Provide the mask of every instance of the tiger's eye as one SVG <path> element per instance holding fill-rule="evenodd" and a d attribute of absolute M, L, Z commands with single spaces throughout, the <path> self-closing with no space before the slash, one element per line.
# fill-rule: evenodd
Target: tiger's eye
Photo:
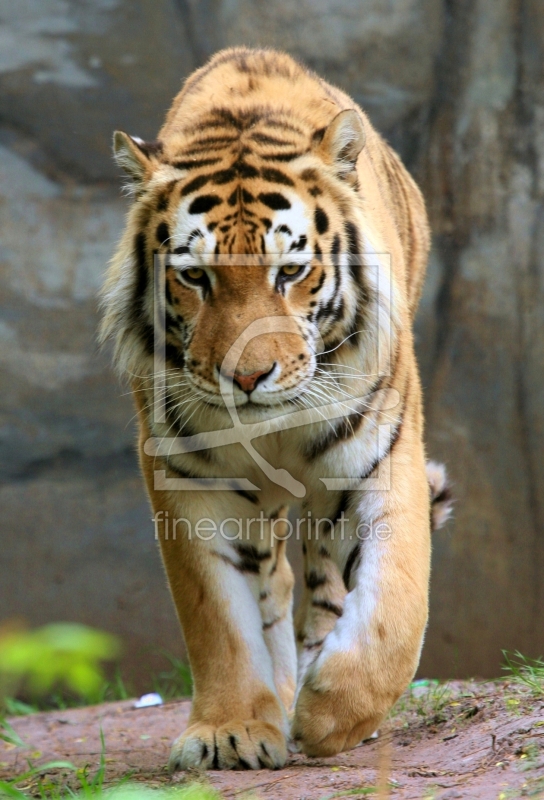
<path fill-rule="evenodd" d="M 302 267 L 299 265 L 294 263 L 292 264 L 287 264 L 282 266 L 281 271 L 283 275 L 289 276 L 293 276 L 297 274 L 301 271 Z"/>
<path fill-rule="evenodd" d="M 204 270 L 200 268 L 193 267 L 188 269 L 183 272 L 189 279 L 194 280 L 201 280 L 204 275 Z"/>

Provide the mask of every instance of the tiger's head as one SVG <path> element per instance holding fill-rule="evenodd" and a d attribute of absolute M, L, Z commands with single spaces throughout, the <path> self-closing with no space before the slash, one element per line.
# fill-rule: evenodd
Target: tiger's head
<path fill-rule="evenodd" d="M 357 111 L 333 109 L 328 124 L 318 129 L 280 113 L 238 112 L 222 108 L 208 112 L 199 125 L 150 145 L 119 131 L 114 136 L 115 158 L 131 179 L 135 199 L 126 233 L 104 291 L 106 312 L 101 335 L 115 334 L 119 366 L 133 374 L 151 371 L 160 294 L 164 294 L 162 316 L 167 372 L 193 388 L 204 402 L 220 406 L 224 403 L 223 381 L 229 382 L 236 406 L 272 406 L 297 399 L 313 379 L 320 352 L 332 350 L 348 337 L 354 347 L 361 324 L 360 314 L 368 288 L 356 255 L 360 252 L 357 217 L 361 202 L 357 185 L 356 161 L 366 141 L 363 126 Z"/>

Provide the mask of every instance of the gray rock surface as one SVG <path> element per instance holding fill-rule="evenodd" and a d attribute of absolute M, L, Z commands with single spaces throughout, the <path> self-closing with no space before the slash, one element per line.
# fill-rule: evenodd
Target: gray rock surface
<path fill-rule="evenodd" d="M 96 292 L 122 226 L 126 206 L 110 156 L 111 132 L 116 127 L 152 140 L 182 79 L 218 48 L 239 43 L 284 48 L 352 94 L 401 154 L 425 191 L 436 241 L 417 325 L 418 347 L 427 402 L 429 455 L 446 461 L 455 481 L 456 521 L 435 537 L 431 619 L 421 672 L 440 676 L 497 675 L 503 647 L 538 656 L 544 649 L 544 418 L 544 10 L 538 0 L 395 0 L 227 0 L 17 0 L 0 0 L 0 482 L 3 541 L 0 575 L 0 617 L 23 616 L 33 625 L 52 619 L 77 619 L 120 633 L 126 641 L 126 664 L 143 686 L 159 646 L 176 653 L 181 645 L 155 546 L 149 508 L 136 467 L 132 405 L 96 345 Z"/>
<path fill-rule="evenodd" d="M 443 279 L 434 309 L 435 325 L 434 352 L 426 370 L 429 451 L 449 461 L 458 497 L 454 532 L 436 539 L 431 624 L 422 669 L 436 668 L 443 675 L 454 662 L 467 674 L 490 673 L 501 647 L 539 656 L 544 649 L 544 464 L 544 259 L 543 255 L 544 175 L 544 7 L 536 0 L 521 2 L 478 0 L 474 3 L 453 3 L 437 71 L 437 91 L 420 151 L 420 173 L 443 266 Z M 420 337 L 420 349 L 428 351 L 429 343 Z"/>

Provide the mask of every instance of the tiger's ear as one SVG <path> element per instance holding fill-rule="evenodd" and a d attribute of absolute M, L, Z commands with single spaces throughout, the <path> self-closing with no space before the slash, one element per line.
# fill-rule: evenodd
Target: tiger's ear
<path fill-rule="evenodd" d="M 356 178 L 356 161 L 366 141 L 366 136 L 362 122 L 356 111 L 352 109 L 347 109 L 338 114 L 323 132 L 318 132 L 321 136 L 316 148 L 325 161 L 334 166 L 339 177 L 355 184 Z"/>
<path fill-rule="evenodd" d="M 115 131 L 113 139 L 113 145 L 114 157 L 117 164 L 133 181 L 133 188 L 137 191 L 143 184 L 149 175 L 156 157 L 162 150 L 162 143 L 158 142 L 147 143 L 137 137 L 132 137 L 121 131 Z"/>

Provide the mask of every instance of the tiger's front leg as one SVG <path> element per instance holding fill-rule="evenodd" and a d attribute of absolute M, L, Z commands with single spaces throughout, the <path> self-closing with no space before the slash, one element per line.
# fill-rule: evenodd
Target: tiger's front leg
<path fill-rule="evenodd" d="M 373 733 L 411 680 L 418 664 L 427 618 L 430 550 L 429 493 L 421 444 L 410 445 L 402 435 L 392 455 L 392 485 L 389 491 L 348 492 L 344 495 L 345 523 L 342 537 L 337 524 L 331 532 L 322 531 L 306 543 L 306 589 L 302 610 L 297 619 L 297 635 L 300 651 L 299 682 L 292 736 L 306 754 L 314 756 L 329 756 L 352 747 Z"/>
<path fill-rule="evenodd" d="M 280 768 L 286 760 L 287 713 L 284 704 L 292 701 L 295 659 L 291 614 L 292 573 L 285 559 L 284 548 L 272 548 L 266 540 L 254 543 L 238 539 L 226 525 L 221 531 L 221 522 L 228 519 L 243 520 L 247 513 L 247 500 L 224 492 L 159 492 L 154 490 L 151 467 L 145 470 L 155 514 L 156 529 L 171 590 L 184 634 L 194 681 L 194 692 L 189 727 L 173 744 L 169 764 L 170 769 Z M 274 628 L 278 636 L 284 634 L 282 641 L 274 639 Z M 288 646 L 290 625 L 292 646 Z"/>

